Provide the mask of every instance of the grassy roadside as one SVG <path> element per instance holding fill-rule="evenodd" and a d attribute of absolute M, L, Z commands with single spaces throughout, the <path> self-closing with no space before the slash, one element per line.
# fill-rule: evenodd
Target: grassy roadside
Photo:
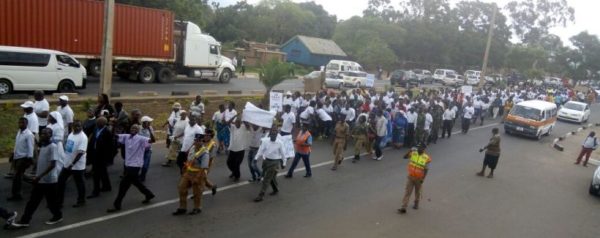
<path fill-rule="evenodd" d="M 116 98 L 111 101 L 112 104 L 120 100 L 124 105 L 124 109 L 129 112 L 134 109 L 140 109 L 143 115 L 148 115 L 154 119 L 153 126 L 157 131 L 156 135 L 160 141 L 165 139 L 164 128 L 159 127 L 167 120 L 170 113 L 172 104 L 176 102 L 181 103 L 184 109 L 189 111 L 189 106 L 193 100 L 193 96 L 188 98 L 165 98 L 143 99 L 120 99 Z M 17 129 L 17 124 L 18 118 L 22 116 L 23 112 L 18 103 L 0 103 L 0 158 L 6 158 L 12 153 Z M 226 103 L 228 101 L 233 101 L 236 105 L 236 110 L 241 113 L 246 102 L 251 102 L 257 105 L 263 96 L 231 96 L 216 96 L 204 97 L 206 112 L 203 122 L 209 122 L 214 112 L 218 109 L 218 105 Z M 86 117 L 86 112 L 88 108 L 95 107 L 95 102 L 91 100 L 83 100 L 85 101 L 72 102 L 71 106 L 75 114 L 76 119 L 84 120 Z M 50 101 L 50 106 L 51 110 L 57 109 L 57 102 Z"/>

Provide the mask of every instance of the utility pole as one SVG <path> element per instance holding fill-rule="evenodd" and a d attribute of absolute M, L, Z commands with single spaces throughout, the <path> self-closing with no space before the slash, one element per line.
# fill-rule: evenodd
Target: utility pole
<path fill-rule="evenodd" d="M 491 43 L 493 37 L 493 33 L 495 26 L 496 16 L 497 12 L 497 8 L 495 4 L 494 3 L 493 8 L 492 19 L 490 25 L 486 47 L 485 51 L 484 56 L 481 74 L 480 75 L 480 79 L 478 87 L 481 88 L 485 85 L 485 77 L 487 69 L 488 60 Z"/>
<path fill-rule="evenodd" d="M 110 96 L 112 80 L 113 39 L 114 19 L 114 10 L 115 4 L 114 0 L 105 0 L 104 17 L 104 21 L 103 44 L 101 58 L 101 70 L 100 79 L 101 81 L 99 94 L 105 93 Z"/>

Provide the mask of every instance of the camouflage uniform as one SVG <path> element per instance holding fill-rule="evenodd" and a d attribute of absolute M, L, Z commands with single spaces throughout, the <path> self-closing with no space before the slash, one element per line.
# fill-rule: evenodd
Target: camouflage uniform
<path fill-rule="evenodd" d="M 440 127 L 441 129 L 442 122 L 442 118 L 443 114 L 442 107 L 438 105 L 434 105 L 433 108 L 432 113 L 433 123 L 432 121 L 430 140 L 431 142 L 436 143 L 438 138 Z"/>

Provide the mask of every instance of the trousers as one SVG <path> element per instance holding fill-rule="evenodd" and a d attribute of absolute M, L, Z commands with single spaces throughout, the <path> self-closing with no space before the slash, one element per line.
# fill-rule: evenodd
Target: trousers
<path fill-rule="evenodd" d="M 343 139 L 336 138 L 334 141 L 333 146 L 334 159 L 334 163 L 333 167 L 337 167 L 337 166 L 343 159 L 344 148 L 347 140 Z"/>
<path fill-rule="evenodd" d="M 108 191 L 112 190 L 110 179 L 108 175 L 107 167 L 106 163 L 102 162 L 93 162 L 92 165 L 93 187 L 92 194 L 97 195 L 102 191 Z"/>
<path fill-rule="evenodd" d="M 12 162 L 15 168 L 15 172 L 12 183 L 12 187 L 11 191 L 13 197 L 21 197 L 21 188 L 23 176 L 28 167 L 32 164 L 32 159 L 28 158 L 22 158 L 20 159 L 16 159 Z"/>
<path fill-rule="evenodd" d="M 206 172 L 207 171 L 203 170 L 195 172 L 186 171 L 181 178 L 178 186 L 179 198 L 179 209 L 187 209 L 187 201 L 188 191 L 190 187 L 192 188 L 194 207 L 196 209 L 201 209 L 202 207 L 201 198 L 202 200 L 202 193 L 204 189 L 205 185 L 206 177 Z"/>
<path fill-rule="evenodd" d="M 444 120 L 443 123 L 442 133 L 441 138 L 445 138 L 446 133 L 449 139 L 451 137 L 452 125 L 453 121 L 451 120 Z"/>
<path fill-rule="evenodd" d="M 305 167 L 306 173 L 307 176 L 311 176 L 312 174 L 309 157 L 310 159 L 310 154 L 304 154 L 296 152 L 292 163 L 287 173 L 288 176 L 292 176 L 294 171 L 298 164 L 301 158 L 303 162 Z"/>
<path fill-rule="evenodd" d="M 241 177 L 241 173 L 240 168 L 242 161 L 243 163 L 244 155 L 245 151 L 243 150 L 241 151 L 229 151 L 229 153 L 227 161 L 227 165 L 229 169 L 232 173 L 232 175 L 235 179 L 239 179 Z"/>
<path fill-rule="evenodd" d="M 369 149 L 368 140 L 368 138 L 364 137 L 356 137 L 355 140 L 354 151 L 354 155 L 360 155 L 362 148 L 366 153 Z"/>
<path fill-rule="evenodd" d="M 58 183 L 51 183 L 47 184 L 37 183 L 33 187 L 30 198 L 26 205 L 24 213 L 20 219 L 20 223 L 25 224 L 29 224 L 30 220 L 44 197 L 45 199 L 46 197 L 47 205 L 53 216 L 53 218 L 62 218 L 62 213 L 58 201 L 58 190 Z"/>
<path fill-rule="evenodd" d="M 85 187 L 84 176 L 85 170 L 72 170 L 67 168 L 63 168 L 59 175 L 58 180 L 58 203 L 61 207 L 64 202 L 64 195 L 67 181 L 70 176 L 73 176 L 77 190 L 77 203 L 85 203 Z"/>
<path fill-rule="evenodd" d="M 592 152 L 593 152 L 593 148 L 586 148 L 582 146 L 581 152 L 580 153 L 577 158 L 576 163 L 580 163 L 584 155 L 585 157 L 583 164 L 586 165 L 588 165 L 587 164 Z"/>
<path fill-rule="evenodd" d="M 125 166 L 124 176 L 119 185 L 119 189 L 117 197 L 114 202 L 114 208 L 121 209 L 122 201 L 131 185 L 135 186 L 140 192 L 146 196 L 146 198 L 155 196 L 152 192 L 140 182 L 139 177 L 140 167 L 131 167 Z"/>
<path fill-rule="evenodd" d="M 247 156 L 249 170 L 251 174 L 252 178 L 252 180 L 255 180 L 261 177 L 262 175 L 262 173 L 257 164 L 257 160 L 254 160 L 254 158 L 258 150 L 258 148 L 256 148 L 250 147 L 248 151 L 248 158 Z"/>
<path fill-rule="evenodd" d="M 271 188 L 272 186 L 273 191 L 279 191 L 278 186 L 277 179 L 277 171 L 280 165 L 280 160 L 271 160 L 267 159 L 263 161 L 262 167 L 264 174 L 263 181 L 260 192 L 260 195 L 264 195 L 264 194 L 267 190 L 270 184 Z"/>
<path fill-rule="evenodd" d="M 407 182 L 406 184 L 404 197 L 402 201 L 402 208 L 406 208 L 408 205 L 411 196 L 414 189 L 415 194 L 414 203 L 418 205 L 421 195 L 421 191 L 422 187 L 423 179 L 413 178 L 415 177 L 408 176 Z"/>

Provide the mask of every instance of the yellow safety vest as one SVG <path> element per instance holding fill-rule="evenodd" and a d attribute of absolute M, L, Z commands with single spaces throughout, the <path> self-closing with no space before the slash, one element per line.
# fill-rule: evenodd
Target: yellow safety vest
<path fill-rule="evenodd" d="M 430 159 L 428 155 L 424 153 L 420 155 L 416 152 L 412 152 L 410 157 L 410 161 L 408 166 L 408 170 L 409 176 L 416 178 L 424 178 L 425 174 L 425 169 L 427 165 L 430 161 Z"/>

